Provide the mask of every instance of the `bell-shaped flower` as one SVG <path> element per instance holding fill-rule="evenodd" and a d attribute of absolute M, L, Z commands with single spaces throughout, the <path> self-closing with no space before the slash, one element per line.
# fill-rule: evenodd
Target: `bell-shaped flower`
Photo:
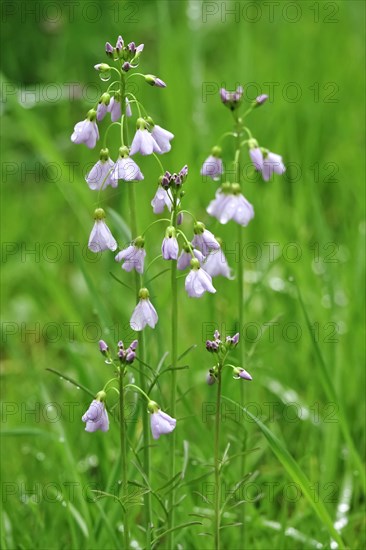
<path fill-rule="evenodd" d="M 74 131 L 71 137 L 72 142 L 77 144 L 84 143 L 87 147 L 91 149 L 95 147 L 96 143 L 99 138 L 99 132 L 98 127 L 96 123 L 96 112 L 93 108 L 87 113 L 87 118 L 83 121 L 77 123 L 74 128 Z"/>
<path fill-rule="evenodd" d="M 200 172 L 202 176 L 210 176 L 213 180 L 218 180 L 223 173 L 223 165 L 221 157 L 221 153 L 222 151 L 220 147 L 216 146 L 213 149 L 211 154 L 204 162 Z"/>
<path fill-rule="evenodd" d="M 145 179 L 139 167 L 134 160 L 130 158 L 128 152 L 128 148 L 124 146 L 119 149 L 119 157 L 115 165 L 115 168 L 111 176 L 117 186 L 118 180 L 130 181 L 141 180 Z"/>
<path fill-rule="evenodd" d="M 151 303 L 149 299 L 149 291 L 145 288 L 141 288 L 139 294 L 139 301 L 135 308 L 130 320 L 130 325 L 132 329 L 136 331 L 140 331 L 144 329 L 147 324 L 152 328 L 154 328 L 158 321 L 158 316 L 156 311 L 154 307 Z"/>
<path fill-rule="evenodd" d="M 113 170 L 115 166 L 114 162 L 109 158 L 109 149 L 102 149 L 100 152 L 100 160 L 97 162 L 86 176 L 85 179 L 88 185 L 91 190 L 103 190 L 109 185 L 116 188 L 117 182 L 112 177 Z"/>
<path fill-rule="evenodd" d="M 118 262 L 123 261 L 121 268 L 130 273 L 134 268 L 138 273 L 142 274 L 144 270 L 144 262 L 146 254 L 146 250 L 144 248 L 144 240 L 141 236 L 135 239 L 134 243 L 129 246 L 125 249 L 118 253 L 114 259 Z"/>
<path fill-rule="evenodd" d="M 117 246 L 117 243 L 110 231 L 104 220 L 105 216 L 104 210 L 100 208 L 95 210 L 94 216 L 95 222 L 89 238 L 88 247 L 91 251 L 97 253 L 109 249 L 112 251 L 116 250 Z"/>
<path fill-rule="evenodd" d="M 153 439 L 157 440 L 162 435 L 169 434 L 175 429 L 176 425 L 176 419 L 173 418 L 166 413 L 162 411 L 156 403 L 150 400 L 148 404 L 148 409 L 151 415 L 150 417 L 151 429 Z"/>
<path fill-rule="evenodd" d="M 213 235 L 210 231 L 206 229 L 204 224 L 200 222 L 194 223 L 194 231 L 195 235 L 192 241 L 193 246 L 198 249 L 202 252 L 205 257 L 208 254 L 210 250 L 220 250 L 220 245 Z"/>
<path fill-rule="evenodd" d="M 104 118 L 106 114 L 109 110 L 110 98 L 110 94 L 108 93 L 103 93 L 98 104 L 96 116 L 97 120 L 100 121 Z"/>
<path fill-rule="evenodd" d="M 122 113 L 121 112 L 121 103 L 119 93 L 117 92 L 110 100 L 108 108 L 108 110 L 110 113 L 112 122 L 116 122 L 121 120 Z"/>
<path fill-rule="evenodd" d="M 151 206 L 153 207 L 153 212 L 156 214 L 161 214 L 164 210 L 165 206 L 170 212 L 172 208 L 173 200 L 170 190 L 167 191 L 159 185 L 154 197 L 151 202 Z"/>
<path fill-rule="evenodd" d="M 231 269 L 228 264 L 227 260 L 224 253 L 221 248 L 219 250 L 215 250 L 211 252 L 207 257 L 203 265 L 204 270 L 212 277 L 221 276 L 225 277 L 231 280 L 234 278 Z"/>
<path fill-rule="evenodd" d="M 187 276 L 185 280 L 185 288 L 189 296 L 194 298 L 198 298 L 202 296 L 206 291 L 212 293 L 216 293 L 216 289 L 212 286 L 212 278 L 204 269 L 200 267 L 200 262 L 196 259 L 192 259 L 190 263 L 191 263 L 191 271 Z"/>
<path fill-rule="evenodd" d="M 178 243 L 176 236 L 175 228 L 173 226 L 169 226 L 166 231 L 165 237 L 162 244 L 161 250 L 163 259 L 168 260 L 176 260 L 178 257 L 179 248 Z"/>
<path fill-rule="evenodd" d="M 263 162 L 262 174 L 264 181 L 269 181 L 274 171 L 277 174 L 281 175 L 285 172 L 286 168 L 285 167 L 281 156 L 277 154 L 268 151 L 264 153 Z"/>
<path fill-rule="evenodd" d="M 225 224 L 232 219 L 241 225 L 246 226 L 254 216 L 254 208 L 240 192 L 240 184 L 224 184 L 216 193 L 216 197 L 208 206 L 207 211 L 211 216 L 215 217 L 223 224 Z"/>
<path fill-rule="evenodd" d="M 106 410 L 104 402 L 105 396 L 105 392 L 98 392 L 97 399 L 93 400 L 88 409 L 82 417 L 82 421 L 86 423 L 85 431 L 90 432 L 94 432 L 100 430 L 104 432 L 108 431 L 109 427 L 109 421 L 108 414 Z"/>
<path fill-rule="evenodd" d="M 184 270 L 190 266 L 190 262 L 194 255 L 200 263 L 201 266 L 205 259 L 204 255 L 198 250 L 193 248 L 190 244 L 185 244 L 180 255 L 178 259 L 177 266 L 177 270 Z"/>
<path fill-rule="evenodd" d="M 249 149 L 249 153 L 251 158 L 251 160 L 256 170 L 261 171 L 262 171 L 263 167 L 263 154 L 261 149 L 257 146 Z"/>
<path fill-rule="evenodd" d="M 154 124 L 151 118 L 149 116 L 148 121 L 150 125 L 151 133 L 152 136 L 159 147 L 161 153 L 165 153 L 171 151 L 171 146 L 170 141 L 174 138 L 174 134 L 158 125 Z"/>
<path fill-rule="evenodd" d="M 153 153 L 153 152 L 158 153 L 162 152 L 159 146 L 147 128 L 148 124 L 143 118 L 137 118 L 137 130 L 134 137 L 131 145 L 130 154 L 132 156 L 138 152 L 143 155 L 149 155 Z"/>

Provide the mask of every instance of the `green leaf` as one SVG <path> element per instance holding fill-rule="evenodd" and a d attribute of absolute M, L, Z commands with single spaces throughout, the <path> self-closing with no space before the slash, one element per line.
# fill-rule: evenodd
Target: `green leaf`
<path fill-rule="evenodd" d="M 249 412 L 246 408 L 241 406 L 236 402 L 229 398 L 223 396 L 223 399 L 242 409 L 259 427 L 269 443 L 271 449 L 291 477 L 301 488 L 303 493 L 313 508 L 315 512 L 321 521 L 327 528 L 329 533 L 338 544 L 340 550 L 345 550 L 345 545 L 337 530 L 336 530 L 330 517 L 322 501 L 314 498 L 314 492 L 312 491 L 310 482 L 307 477 L 287 449 L 284 443 L 279 440 L 258 418 Z"/>

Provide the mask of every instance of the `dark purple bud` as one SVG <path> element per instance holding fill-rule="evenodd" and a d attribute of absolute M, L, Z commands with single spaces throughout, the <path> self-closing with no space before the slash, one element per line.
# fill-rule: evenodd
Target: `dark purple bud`
<path fill-rule="evenodd" d="M 258 96 L 255 101 L 256 105 L 259 106 L 265 103 L 267 100 L 269 96 L 265 94 L 262 94 Z"/>
<path fill-rule="evenodd" d="M 126 358 L 126 353 L 123 348 L 120 348 L 118 352 L 118 356 L 121 362 L 124 362 Z"/>
<path fill-rule="evenodd" d="M 106 53 L 109 54 L 113 54 L 114 49 L 112 45 L 108 42 L 107 42 L 105 46 Z"/>
<path fill-rule="evenodd" d="M 179 212 L 177 216 L 177 225 L 181 225 L 183 223 L 183 219 L 184 217 L 182 212 Z"/>
<path fill-rule="evenodd" d="M 130 63 L 129 62 L 125 62 L 124 64 L 123 62 L 122 69 L 124 72 L 128 72 L 131 68 L 132 67 Z"/>
<path fill-rule="evenodd" d="M 239 333 L 236 333 L 232 338 L 232 343 L 235 345 L 237 345 L 239 341 L 240 336 Z"/>
<path fill-rule="evenodd" d="M 130 364 L 133 362 L 136 357 L 136 355 L 134 351 L 131 350 L 127 352 L 126 357 L 126 362 Z"/>
<path fill-rule="evenodd" d="M 118 347 L 123 349 L 124 347 L 123 341 L 121 339 L 117 344 Z"/>
<path fill-rule="evenodd" d="M 99 347 L 100 351 L 104 356 L 108 351 L 108 346 L 105 341 L 101 340 L 99 342 Z"/>
<path fill-rule="evenodd" d="M 159 78 L 157 77 L 155 80 L 155 86 L 164 88 L 166 87 L 166 83 Z"/>
<path fill-rule="evenodd" d="M 186 165 L 180 170 L 179 174 L 182 178 L 186 178 L 188 174 L 188 165 Z"/>
<path fill-rule="evenodd" d="M 215 330 L 214 335 L 215 340 L 220 340 L 220 334 L 218 330 Z"/>
<path fill-rule="evenodd" d="M 134 53 L 136 50 L 136 46 L 134 42 L 132 42 L 128 44 L 128 48 L 130 52 Z"/>
<path fill-rule="evenodd" d="M 162 176 L 161 181 L 161 185 L 165 190 L 169 189 L 171 180 L 171 176 L 170 172 L 166 171 L 164 175 Z"/>
<path fill-rule="evenodd" d="M 121 50 L 123 48 L 124 42 L 122 38 L 122 36 L 118 36 L 118 38 L 116 44 L 116 48 L 117 50 Z"/>

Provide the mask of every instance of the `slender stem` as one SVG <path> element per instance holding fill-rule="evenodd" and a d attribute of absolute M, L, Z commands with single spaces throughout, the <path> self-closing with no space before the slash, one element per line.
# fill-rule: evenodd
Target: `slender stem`
<path fill-rule="evenodd" d="M 220 477 L 221 471 L 221 465 L 219 456 L 220 450 L 220 433 L 221 411 L 221 396 L 222 378 L 221 380 L 222 372 L 222 365 L 219 365 L 217 377 L 217 391 L 216 404 L 215 427 L 214 454 L 215 487 L 215 499 L 214 522 L 215 520 L 214 532 L 215 550 L 220 550 L 220 524 L 221 516 L 220 512 L 221 492 L 221 481 Z"/>
<path fill-rule="evenodd" d="M 143 406 L 141 410 L 143 429 L 143 460 L 144 472 L 147 479 L 150 480 L 150 458 L 149 435 L 149 421 L 147 408 Z M 128 133 L 126 115 L 125 76 L 121 70 L 120 80 L 121 108 L 122 140 L 125 144 L 128 144 Z M 146 550 L 151 550 L 152 512 L 151 493 L 147 492 L 144 496 L 144 504 L 146 535 Z M 128 192 L 130 209 L 131 227 L 132 236 L 138 236 L 137 223 L 137 218 L 135 194 L 135 188 L 133 182 L 128 182 Z M 139 355 L 142 361 L 145 362 L 145 344 L 143 330 L 138 333 L 139 349 Z M 136 302 L 139 302 L 139 291 L 142 285 L 142 277 L 135 270 L 135 280 Z M 145 378 L 143 374 L 141 364 L 139 371 L 140 376 L 139 379 L 141 390 L 146 393 L 146 389 Z"/>
<path fill-rule="evenodd" d="M 177 281 L 177 260 L 171 260 L 171 322 L 172 327 L 171 340 L 172 355 L 171 360 L 171 388 L 170 413 L 175 418 L 176 402 L 176 383 L 178 355 L 178 304 Z M 175 459 L 176 443 L 175 430 L 170 435 L 170 446 L 169 479 L 171 480 L 175 474 Z M 168 521 L 168 530 L 174 528 L 174 515 L 175 493 L 174 487 L 172 487 L 169 496 L 168 510 L 169 514 Z M 174 193 L 172 226 L 176 229 L 177 223 L 177 199 Z M 174 546 L 174 532 L 170 531 L 168 535 L 167 546 L 168 550 L 173 550 Z"/>
<path fill-rule="evenodd" d="M 124 411 L 125 411 L 124 394 L 124 379 L 125 369 L 121 367 L 119 369 L 119 401 L 120 423 L 120 435 L 121 457 L 122 485 L 123 497 L 128 495 L 128 488 L 127 481 L 128 483 L 127 464 L 127 442 Z M 125 504 L 124 523 L 124 545 L 127 550 L 129 547 L 129 520 L 128 503 Z"/>

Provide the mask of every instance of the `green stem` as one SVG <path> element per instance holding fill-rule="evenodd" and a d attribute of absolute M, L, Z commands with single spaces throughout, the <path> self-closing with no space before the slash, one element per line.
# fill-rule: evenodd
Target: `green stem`
<path fill-rule="evenodd" d="M 147 407 L 141 407 L 141 411 L 143 428 L 143 465 L 146 478 L 150 481 L 150 470 L 149 421 Z M 125 83 L 125 76 L 121 70 L 120 80 L 121 108 L 122 141 L 128 145 L 128 136 L 127 121 L 125 116 L 126 110 Z M 152 514 L 151 493 L 147 492 L 144 496 L 145 526 L 146 526 L 146 550 L 151 550 L 151 544 Z M 133 182 L 128 182 L 128 192 L 130 209 L 131 227 L 132 236 L 138 236 L 137 225 L 137 216 L 136 209 L 135 190 Z M 145 362 L 145 344 L 143 330 L 138 333 L 139 351 L 139 355 L 142 361 Z M 135 270 L 135 281 L 136 303 L 139 301 L 139 291 L 142 286 L 142 277 Z M 139 378 L 141 390 L 146 393 L 146 389 L 145 378 L 143 374 L 141 365 L 140 364 L 139 374 Z"/>
<path fill-rule="evenodd" d="M 128 487 L 127 483 L 128 481 L 127 468 L 127 442 L 125 420 L 124 412 L 125 408 L 124 397 L 124 387 L 123 380 L 125 372 L 124 368 L 120 367 L 119 372 L 119 400 L 120 422 L 120 436 L 121 458 L 122 482 L 122 495 L 126 497 L 127 501 L 128 491 Z M 129 521 L 128 506 L 126 502 L 124 517 L 124 545 L 127 550 L 129 547 Z"/>
<path fill-rule="evenodd" d="M 221 395 L 222 381 L 221 377 L 222 373 L 222 364 L 220 364 L 218 369 L 217 382 L 216 412 L 215 419 L 215 429 L 214 452 L 214 461 L 215 483 L 215 499 L 214 522 L 214 541 L 215 550 L 220 550 L 220 525 L 221 515 L 220 511 L 221 493 L 221 481 L 220 477 L 221 471 L 221 467 L 219 455 L 220 451 L 220 433 L 221 411 Z"/>
<path fill-rule="evenodd" d="M 171 365 L 172 369 L 171 374 L 171 390 L 170 411 L 171 416 L 175 417 L 176 403 L 176 383 L 178 355 L 178 304 L 177 281 L 177 260 L 171 260 L 171 301 L 172 299 L 171 314 L 172 336 L 171 345 L 172 350 Z M 170 446 L 169 479 L 171 480 L 175 474 L 175 461 L 176 441 L 175 430 L 170 435 Z M 168 530 L 174 530 L 174 515 L 175 493 L 174 486 L 169 493 L 168 512 Z M 177 223 L 177 199 L 174 193 L 172 226 L 176 229 Z M 174 531 L 170 531 L 168 535 L 167 546 L 168 550 L 173 550 L 174 546 Z"/>

